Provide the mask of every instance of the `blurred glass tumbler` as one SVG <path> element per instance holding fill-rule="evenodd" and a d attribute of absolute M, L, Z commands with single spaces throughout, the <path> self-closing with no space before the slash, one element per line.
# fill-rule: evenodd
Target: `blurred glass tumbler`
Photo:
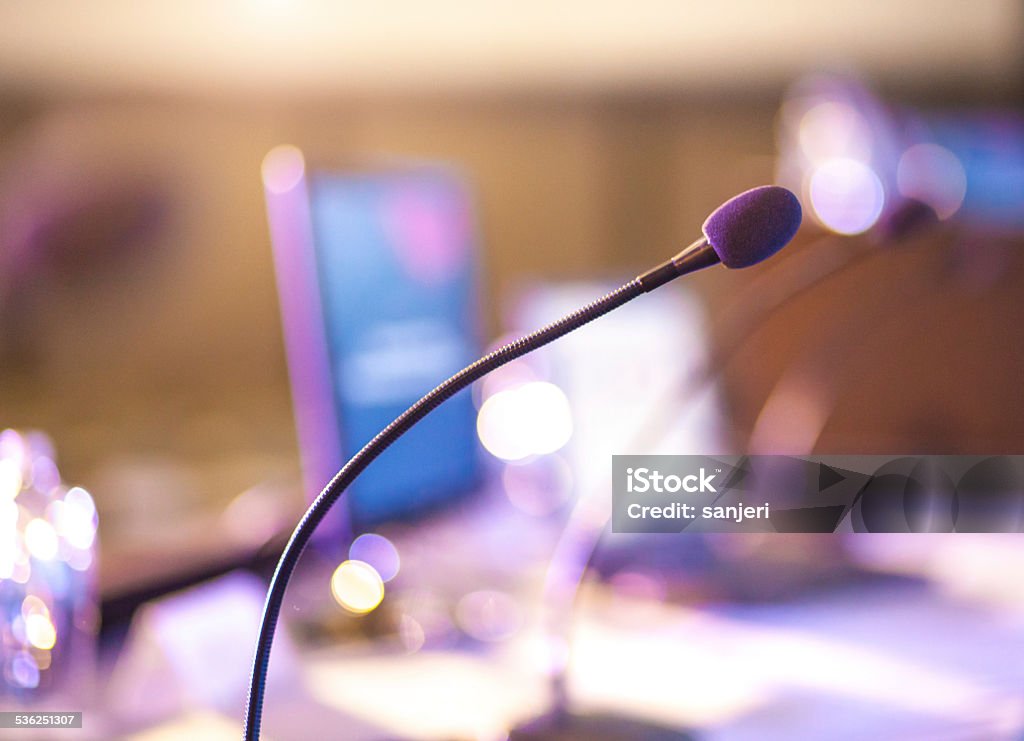
<path fill-rule="evenodd" d="M 62 484 L 49 437 L 39 432 L 22 433 L 9 429 L 0 432 L 0 679 L 0 707 L 28 707 L 55 699 L 82 700 L 94 667 L 98 619 L 96 587 L 98 517 L 91 495 L 83 489 Z"/>

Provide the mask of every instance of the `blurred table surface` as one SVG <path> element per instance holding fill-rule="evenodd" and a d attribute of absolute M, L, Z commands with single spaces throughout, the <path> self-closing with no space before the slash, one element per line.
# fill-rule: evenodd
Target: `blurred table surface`
<path fill-rule="evenodd" d="M 672 728 L 700 728 L 699 737 L 712 739 L 885 738 L 1017 738 L 1024 723 L 1024 666 L 1016 659 L 1024 646 L 1024 612 L 986 607 L 945 595 L 926 583 L 908 581 L 860 586 L 786 603 L 703 610 L 616 597 L 606 589 L 595 592 L 576 626 L 569 686 L 575 708 L 643 718 Z M 382 739 L 501 738 L 509 726 L 546 710 L 549 692 L 537 670 L 537 634 L 527 634 L 487 651 L 425 651 L 409 654 L 347 645 L 302 651 L 303 693 L 268 698 L 265 728 L 269 739 L 311 738 Z M 128 737 L 141 741 L 188 737 L 195 739 L 238 738 L 240 720 L 199 709 Z"/>

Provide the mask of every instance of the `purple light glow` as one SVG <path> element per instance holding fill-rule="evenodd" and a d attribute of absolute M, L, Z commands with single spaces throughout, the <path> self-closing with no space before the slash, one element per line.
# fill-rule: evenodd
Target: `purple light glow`
<path fill-rule="evenodd" d="M 354 560 L 364 562 L 372 566 L 377 572 L 383 582 L 390 582 L 400 571 L 400 558 L 397 550 L 390 540 L 378 534 L 368 533 L 357 537 L 349 549 L 349 557 Z"/>
<path fill-rule="evenodd" d="M 823 225 L 834 232 L 847 235 L 859 234 L 868 230 L 878 221 L 885 203 L 884 188 L 878 176 L 871 167 L 857 160 L 846 158 L 837 158 L 825 162 L 814 168 L 810 177 L 809 188 L 810 200 L 814 214 Z"/>

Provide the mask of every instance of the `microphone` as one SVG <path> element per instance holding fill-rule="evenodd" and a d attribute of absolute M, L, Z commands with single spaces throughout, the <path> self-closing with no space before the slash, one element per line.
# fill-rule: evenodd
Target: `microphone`
<path fill-rule="evenodd" d="M 701 237 L 673 257 L 599 299 L 541 329 L 514 341 L 486 355 L 443 382 L 416 402 L 371 440 L 345 464 L 306 511 L 291 536 L 278 562 L 269 587 L 254 658 L 247 703 L 244 738 L 251 741 L 259 738 L 266 680 L 273 640 L 287 585 L 302 553 L 317 527 L 342 494 L 372 461 L 436 407 L 483 376 L 509 362 L 549 343 L 675 278 L 719 263 L 734 269 L 752 266 L 775 254 L 791 240 L 800 226 L 802 213 L 798 198 L 787 189 L 777 186 L 761 186 L 737 195 L 717 208 L 704 223 Z"/>
<path fill-rule="evenodd" d="M 802 209 L 796 196 L 786 188 L 769 185 L 755 188 L 735 196 L 718 207 L 705 221 L 702 228 L 703 236 L 669 260 L 638 277 L 644 292 L 648 292 L 679 276 L 720 263 L 732 269 L 749 267 L 772 256 L 788 243 L 799 228 L 802 218 Z"/>

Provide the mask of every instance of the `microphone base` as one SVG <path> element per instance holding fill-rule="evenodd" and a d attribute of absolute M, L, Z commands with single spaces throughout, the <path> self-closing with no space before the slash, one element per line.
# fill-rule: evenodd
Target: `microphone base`
<path fill-rule="evenodd" d="M 601 713 L 580 715 L 562 711 L 540 716 L 512 729 L 509 734 L 509 741 L 694 741 L 697 737 L 689 731 L 667 727 L 625 716 Z"/>

